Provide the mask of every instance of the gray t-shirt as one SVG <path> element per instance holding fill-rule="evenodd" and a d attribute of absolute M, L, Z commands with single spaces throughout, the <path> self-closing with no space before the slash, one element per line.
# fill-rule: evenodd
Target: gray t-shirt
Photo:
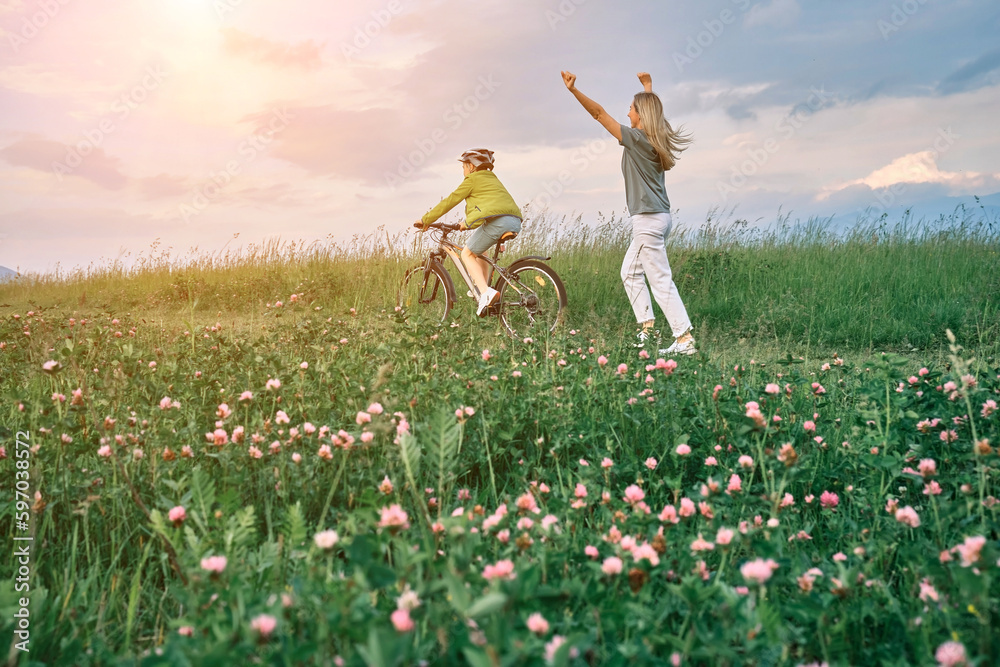
<path fill-rule="evenodd" d="M 664 174 L 657 154 L 643 130 L 621 125 L 621 144 L 624 148 L 622 160 L 622 170 L 625 182 L 626 202 L 630 215 L 645 213 L 670 213 L 670 203 L 666 192 Z"/>

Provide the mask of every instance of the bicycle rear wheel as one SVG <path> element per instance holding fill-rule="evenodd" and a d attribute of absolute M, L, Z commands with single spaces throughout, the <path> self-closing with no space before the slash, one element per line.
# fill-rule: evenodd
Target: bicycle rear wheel
<path fill-rule="evenodd" d="M 443 323 L 449 314 L 451 303 L 449 296 L 451 280 L 446 270 L 435 262 L 425 272 L 425 264 L 420 264 L 408 270 L 403 279 L 397 297 L 397 305 L 408 319 L 436 323 Z"/>
<path fill-rule="evenodd" d="M 552 332 L 561 323 L 567 302 L 566 291 L 560 278 L 549 266 L 539 260 L 521 260 L 516 262 L 506 271 L 514 277 L 514 282 L 509 282 L 502 277 L 498 277 L 498 288 L 500 292 L 500 319 L 509 335 L 514 338 L 545 335 Z"/>

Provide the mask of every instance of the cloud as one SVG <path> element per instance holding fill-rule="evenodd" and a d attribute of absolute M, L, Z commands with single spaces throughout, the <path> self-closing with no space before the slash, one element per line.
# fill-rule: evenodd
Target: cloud
<path fill-rule="evenodd" d="M 786 26 L 795 22 L 801 12 L 797 0 L 772 0 L 769 5 L 755 4 L 744 18 L 744 27 L 751 27 L 763 25 Z"/>
<path fill-rule="evenodd" d="M 557 144 L 589 137 L 603 131 L 565 90 L 558 72 L 567 68 L 580 75 L 579 86 L 623 122 L 632 94 L 641 89 L 631 68 L 611 72 L 601 49 L 580 49 L 578 45 L 618 23 L 627 21 L 627 13 L 601 3 L 510 1 L 504 2 L 468 3 L 440 2 L 420 11 L 403 14 L 390 24 L 388 30 L 420 48 L 420 52 L 389 92 L 390 99 L 401 100 L 400 108 L 422 135 L 440 126 L 457 145 Z M 466 36 L 470 25 L 487 26 L 489 44 L 471 44 Z M 628 82 L 612 97 L 604 92 L 619 82 Z M 456 105 L 462 107 L 460 124 L 454 120 Z M 480 86 L 484 79 L 495 82 L 486 92 Z M 479 100 L 469 99 L 478 93 Z"/>
<path fill-rule="evenodd" d="M 76 176 L 89 180 L 106 189 L 115 190 L 123 188 L 129 180 L 119 169 L 120 160 L 105 153 L 103 149 L 88 145 L 91 150 L 84 156 L 76 148 L 57 142 L 39 139 L 22 139 L 0 150 L 0 156 L 12 165 L 26 167 L 54 174 L 64 174 Z M 78 162 L 72 156 L 79 158 Z"/>
<path fill-rule="evenodd" d="M 744 118 L 749 106 L 761 103 L 763 94 L 772 87 L 771 83 L 755 83 L 741 86 L 719 81 L 691 81 L 675 85 L 666 97 L 667 115 L 681 114 L 685 115 L 719 109 L 723 109 L 734 119 Z"/>
<path fill-rule="evenodd" d="M 757 82 L 740 85 L 717 81 L 692 81 L 676 85 L 666 93 L 667 115 L 704 113 L 719 109 L 723 110 L 727 116 L 737 121 L 758 119 L 758 111 L 773 108 L 788 108 L 787 114 L 802 117 L 811 115 L 836 106 L 841 103 L 839 94 L 826 90 L 823 85 L 796 81 Z"/>
<path fill-rule="evenodd" d="M 401 155 L 416 149 L 412 141 L 417 135 L 401 113 L 390 109 L 376 108 L 361 111 L 343 110 L 328 106 L 289 109 L 290 124 L 277 134 L 269 150 L 269 155 L 295 164 L 314 174 L 328 175 L 346 179 L 382 182 L 385 171 L 394 169 Z"/>
<path fill-rule="evenodd" d="M 224 38 L 223 46 L 225 51 L 235 56 L 244 57 L 250 60 L 279 67 L 295 67 L 309 70 L 321 67 L 323 45 L 308 39 L 296 44 L 287 44 L 248 34 L 230 26 L 221 30 Z"/>
<path fill-rule="evenodd" d="M 109 95 L 115 90 L 112 86 L 67 72 L 59 71 L 38 63 L 21 65 L 9 65 L 0 69 L 0 87 L 33 95 L 52 97 L 64 97 L 68 95 L 91 95 L 96 94 Z"/>
<path fill-rule="evenodd" d="M 882 168 L 877 169 L 864 177 L 824 188 L 817 198 L 822 201 L 827 199 L 833 194 L 861 184 L 873 190 L 879 190 L 902 184 L 934 184 L 946 186 L 948 192 L 953 194 L 994 191 L 1000 187 L 1000 173 L 984 173 L 969 171 L 953 172 L 940 170 L 937 163 L 938 152 L 933 150 L 927 150 L 901 156 Z"/>
<path fill-rule="evenodd" d="M 853 104 L 863 103 L 877 98 L 883 96 L 889 96 L 895 94 L 902 96 L 912 95 L 915 91 L 908 89 L 900 77 L 886 77 L 878 80 L 867 85 L 861 89 L 847 96 L 848 103 Z M 923 89 L 919 93 L 924 94 Z"/>
<path fill-rule="evenodd" d="M 172 197 L 189 192 L 190 188 L 185 178 L 172 176 L 162 173 L 156 176 L 138 179 L 137 183 L 141 193 L 148 199 L 152 200 L 161 198 Z"/>
<path fill-rule="evenodd" d="M 126 212 L 120 208 L 104 207 L 49 207 L 26 209 L 0 213 L 0 228 L 12 230 L 7 240 L 12 242 L 27 239 L 47 239 L 53 247 L 70 245 L 84 240 L 99 242 L 110 250 L 112 245 L 117 245 L 119 239 L 126 238 L 144 237 L 155 229 L 149 215 Z"/>
<path fill-rule="evenodd" d="M 738 149 L 742 149 L 747 146 L 756 144 L 759 140 L 756 132 L 752 131 L 733 134 L 725 138 L 721 141 L 721 145 L 726 146 L 731 146 L 735 145 Z"/>
<path fill-rule="evenodd" d="M 988 76 L 1000 67 L 1000 48 L 986 53 L 960 68 L 941 80 L 936 89 L 938 93 L 945 95 L 971 90 L 983 86 L 997 83 L 1000 79 Z"/>
<path fill-rule="evenodd" d="M 256 185 L 243 188 L 233 193 L 234 198 L 248 204 L 285 207 L 299 207 L 318 204 L 327 199 L 326 193 L 297 188 L 289 183 L 274 183 L 269 185 Z"/>

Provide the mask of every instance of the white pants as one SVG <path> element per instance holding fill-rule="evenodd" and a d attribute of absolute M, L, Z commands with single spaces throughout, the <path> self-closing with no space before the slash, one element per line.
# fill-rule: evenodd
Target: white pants
<path fill-rule="evenodd" d="M 658 304 L 664 313 L 675 338 L 681 336 L 691 328 L 691 323 L 672 277 L 671 269 L 666 255 L 665 240 L 671 229 L 672 220 L 669 213 L 632 214 L 632 241 L 626 253 L 621 270 L 622 281 L 637 321 L 641 323 L 654 319 L 652 304 L 646 284 L 646 278 Z"/>

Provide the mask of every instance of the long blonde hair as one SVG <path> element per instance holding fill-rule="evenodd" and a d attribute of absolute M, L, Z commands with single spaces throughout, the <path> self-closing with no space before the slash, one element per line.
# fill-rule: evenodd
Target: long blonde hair
<path fill-rule="evenodd" d="M 675 131 L 665 117 L 662 104 L 658 96 L 651 92 L 639 92 L 634 97 L 633 104 L 639 117 L 642 128 L 645 132 L 648 139 L 658 155 L 662 169 L 666 172 L 673 167 L 679 157 L 679 153 L 686 149 L 692 141 L 691 136 L 679 128 Z"/>

